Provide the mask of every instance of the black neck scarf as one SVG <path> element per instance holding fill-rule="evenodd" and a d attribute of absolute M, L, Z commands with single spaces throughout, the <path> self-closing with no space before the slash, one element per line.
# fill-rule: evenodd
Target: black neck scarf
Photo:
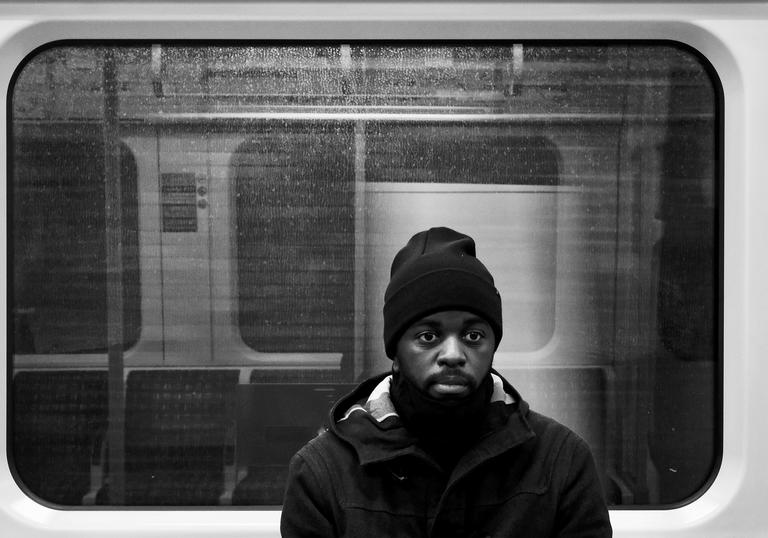
<path fill-rule="evenodd" d="M 399 373 L 394 373 L 390 393 L 394 405 L 405 426 L 411 434 L 418 438 L 418 444 L 435 459 L 446 470 L 451 470 L 464 453 L 473 445 L 482 434 L 485 426 L 485 418 L 490 407 L 490 400 L 493 390 L 493 383 L 490 372 L 483 380 L 477 389 L 464 398 L 443 400 L 433 398 L 419 389 Z"/>

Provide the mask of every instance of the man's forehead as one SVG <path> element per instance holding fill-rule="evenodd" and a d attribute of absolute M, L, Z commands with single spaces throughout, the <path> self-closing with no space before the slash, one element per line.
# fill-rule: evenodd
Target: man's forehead
<path fill-rule="evenodd" d="M 423 325 L 434 326 L 442 326 L 451 324 L 465 326 L 475 324 L 484 324 L 488 325 L 488 322 L 480 316 L 471 312 L 460 310 L 452 310 L 448 311 L 441 311 L 430 314 L 419 319 L 412 323 L 411 326 Z"/>

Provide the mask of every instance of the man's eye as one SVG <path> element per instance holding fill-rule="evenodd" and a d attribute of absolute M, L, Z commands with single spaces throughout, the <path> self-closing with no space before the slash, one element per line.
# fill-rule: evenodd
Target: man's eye
<path fill-rule="evenodd" d="M 465 336 L 465 337 L 467 341 L 475 343 L 480 341 L 483 337 L 484 336 L 482 332 L 478 331 L 468 331 Z"/>
<path fill-rule="evenodd" d="M 422 332 L 417 335 L 417 338 L 420 342 L 425 343 L 432 343 L 436 341 L 437 337 L 436 333 L 430 332 Z"/>

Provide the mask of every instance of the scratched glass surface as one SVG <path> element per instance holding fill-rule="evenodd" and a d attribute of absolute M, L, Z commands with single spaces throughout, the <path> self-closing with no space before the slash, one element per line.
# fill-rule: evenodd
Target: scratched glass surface
<path fill-rule="evenodd" d="M 246 45 L 172 44 L 52 46 L 31 56 L 19 69 L 10 94 L 8 249 L 13 390 L 9 391 L 13 428 L 9 446 L 18 480 L 36 499 L 59 506 L 106 505 L 280 505 L 288 456 L 319 431 L 329 402 L 366 376 L 390 369 L 383 351 L 381 310 L 392 257 L 411 235 L 430 226 L 448 225 L 476 238 L 478 255 L 494 274 L 504 304 L 504 338 L 493 363 L 534 407 L 578 431 L 591 445 L 611 505 L 665 507 L 694 497 L 711 478 L 720 452 L 719 223 L 721 177 L 719 85 L 705 58 L 667 44 L 510 43 L 476 46 L 400 44 Z M 121 436 L 106 432 L 115 423 Z"/>

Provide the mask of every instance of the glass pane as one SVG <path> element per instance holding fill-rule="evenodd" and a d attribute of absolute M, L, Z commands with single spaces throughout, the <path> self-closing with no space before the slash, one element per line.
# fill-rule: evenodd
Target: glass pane
<path fill-rule="evenodd" d="M 18 130 L 13 141 L 14 215 L 12 230 L 14 244 L 19 246 L 14 251 L 14 340 L 16 353 L 33 354 L 82 354 L 106 352 L 106 259 L 104 161 L 103 141 L 98 130 L 68 125 L 53 133 L 43 134 L 25 126 Z M 120 177 L 122 197 L 122 247 L 124 263 L 123 315 L 124 347 L 129 348 L 138 341 L 141 328 L 137 206 L 136 164 L 129 150 L 123 146 L 120 157 Z"/>
<path fill-rule="evenodd" d="M 493 364 L 535 409 L 567 424 L 590 443 L 612 506 L 665 507 L 694 498 L 711 479 L 720 453 L 719 226 L 721 175 L 719 87 L 705 60 L 690 51 L 665 44 L 504 43 L 482 46 L 361 44 L 283 45 L 140 44 L 105 47 L 96 43 L 52 47 L 31 57 L 19 70 L 11 95 L 9 246 L 12 334 L 11 451 L 18 480 L 36 499 L 60 505 L 280 505 L 288 458 L 322 427 L 330 403 L 366 376 L 391 369 L 383 350 L 381 310 L 392 257 L 411 235 L 430 226 L 448 225 L 476 238 L 478 253 L 495 277 L 503 299 L 505 335 Z"/>
<path fill-rule="evenodd" d="M 295 125 L 274 127 L 240 145 L 233 156 L 237 207 L 239 328 L 244 342 L 255 350 L 275 352 L 341 352 L 348 356 L 353 350 L 354 324 L 354 178 L 353 129 L 348 125 Z"/>

